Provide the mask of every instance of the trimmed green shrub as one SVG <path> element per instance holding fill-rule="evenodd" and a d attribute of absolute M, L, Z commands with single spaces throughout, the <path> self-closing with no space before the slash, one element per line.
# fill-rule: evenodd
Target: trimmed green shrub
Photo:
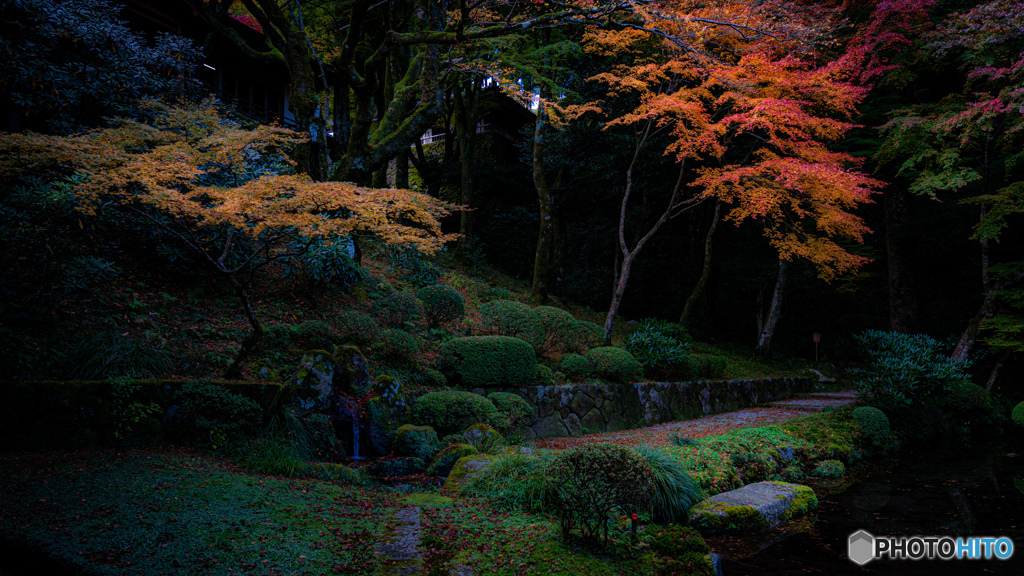
<path fill-rule="evenodd" d="M 647 371 L 656 374 L 666 374 L 688 369 L 689 345 L 661 330 L 662 325 L 667 323 L 659 323 L 646 319 L 625 341 L 624 348 L 632 354 L 634 358 L 642 364 Z"/>
<path fill-rule="evenodd" d="M 602 443 L 573 447 L 558 453 L 544 468 L 544 477 L 551 494 L 552 511 L 559 516 L 563 537 L 568 537 L 572 529 L 579 529 L 584 538 L 608 540 L 608 518 L 614 511 L 626 514 L 649 509 L 655 496 L 653 473 L 648 462 L 633 449 L 613 443 Z"/>
<path fill-rule="evenodd" d="M 538 363 L 536 366 L 536 382 L 541 385 L 553 385 L 555 384 L 553 371 L 548 366 Z"/>
<path fill-rule="evenodd" d="M 828 478 L 837 478 L 843 476 L 845 473 L 845 466 L 840 460 L 824 460 L 817 465 L 812 474 L 814 476 Z"/>
<path fill-rule="evenodd" d="M 430 462 L 439 448 L 438 436 L 433 428 L 429 426 L 419 426 L 408 424 L 399 427 L 394 437 L 394 453 L 399 456 L 417 458 L 425 462 Z"/>
<path fill-rule="evenodd" d="M 417 458 L 407 457 L 384 460 L 377 460 L 370 469 L 371 475 L 388 477 L 407 476 L 421 473 L 425 471 L 426 465 L 423 460 Z"/>
<path fill-rule="evenodd" d="M 480 328 L 494 335 L 515 337 L 528 342 L 536 350 L 542 347 L 544 342 L 544 330 L 539 317 L 529 305 L 520 302 L 509 300 L 495 300 L 480 306 Z"/>
<path fill-rule="evenodd" d="M 532 347 L 527 343 L 516 338 L 505 336 L 479 336 L 452 339 L 441 346 L 438 367 L 451 385 L 465 387 L 509 386 L 523 386 L 533 382 L 536 374 L 536 357 Z"/>
<path fill-rule="evenodd" d="M 577 321 L 573 330 L 568 334 L 564 343 L 567 351 L 583 354 L 590 349 L 601 345 L 604 337 L 604 331 L 602 327 L 592 322 L 586 321 Z"/>
<path fill-rule="evenodd" d="M 438 370 L 428 367 L 423 367 L 421 371 L 425 385 L 429 387 L 438 388 L 442 388 L 447 386 L 447 380 L 443 373 Z"/>
<path fill-rule="evenodd" d="M 460 293 L 449 286 L 441 284 L 437 284 L 421 288 L 417 293 L 417 298 L 422 302 L 425 316 L 430 326 L 435 326 L 452 323 L 461 320 L 465 312 L 464 301 Z"/>
<path fill-rule="evenodd" d="M 496 426 L 502 431 L 507 433 L 521 428 L 530 424 L 534 419 L 534 409 L 525 399 L 515 393 L 495 392 L 487 395 L 487 397 L 495 406 L 498 412 L 502 417 L 502 423 L 507 422 L 504 427 Z"/>
<path fill-rule="evenodd" d="M 854 336 L 855 340 L 861 345 L 868 357 L 867 378 L 854 383 L 862 396 L 869 398 L 868 402 L 890 412 L 903 408 L 930 403 L 931 400 L 951 390 L 954 386 L 969 382 L 969 362 L 953 360 L 943 353 L 941 343 L 926 335 L 901 334 L 870 330 Z"/>
<path fill-rule="evenodd" d="M 566 374 L 569 379 L 580 379 L 589 376 L 591 369 L 590 363 L 585 356 L 574 353 L 568 353 L 562 356 L 560 367 L 560 371 Z"/>
<path fill-rule="evenodd" d="M 692 354 L 687 361 L 688 371 L 688 377 L 696 379 L 715 379 L 722 378 L 726 371 L 728 364 L 728 358 L 721 356 L 713 356 Z"/>
<path fill-rule="evenodd" d="M 441 436 L 460 432 L 472 424 L 483 422 L 487 423 L 492 422 L 498 412 L 493 403 L 483 396 L 471 392 L 451 390 L 427 393 L 414 402 L 411 420 L 417 424 L 432 427 Z"/>
<path fill-rule="evenodd" d="M 683 523 L 687 521 L 689 509 L 706 497 L 704 491 L 694 481 L 678 459 L 673 458 L 664 450 L 641 444 L 633 449 L 645 460 L 652 470 L 655 496 L 652 513 L 654 521 L 662 524 Z"/>
<path fill-rule="evenodd" d="M 461 443 L 453 443 L 441 450 L 427 469 L 427 474 L 431 476 L 445 476 L 449 474 L 456 461 L 463 457 L 478 453 L 472 445 Z"/>
<path fill-rule="evenodd" d="M 864 435 L 872 444 L 879 445 L 883 445 L 888 442 L 891 433 L 889 421 L 886 415 L 882 411 L 877 408 L 871 407 L 860 407 L 853 410 L 852 415 L 854 419 L 859 424 Z"/>
<path fill-rule="evenodd" d="M 295 326 L 292 331 L 293 338 L 299 342 L 306 349 L 314 349 L 331 350 L 339 341 L 339 337 L 336 331 L 328 322 L 321 320 L 307 320 Z"/>
<path fill-rule="evenodd" d="M 373 313 L 381 324 L 388 327 L 399 328 L 413 324 L 420 318 L 423 308 L 415 295 L 408 292 L 390 292 L 377 299 L 374 304 Z"/>
<path fill-rule="evenodd" d="M 369 315 L 362 312 L 349 310 L 339 313 L 335 318 L 339 340 L 345 343 L 352 343 L 362 346 L 373 344 L 381 338 L 381 333 L 378 323 Z"/>
<path fill-rule="evenodd" d="M 539 306 L 534 309 L 544 333 L 543 343 L 540 349 L 541 354 L 565 346 L 567 341 L 571 339 L 573 333 L 576 329 L 577 321 L 570 313 L 560 308 L 549 306 Z"/>
<path fill-rule="evenodd" d="M 403 330 L 389 328 L 382 331 L 379 339 L 374 348 L 381 358 L 393 361 L 403 365 L 409 365 L 414 363 L 419 349 L 419 341 L 413 336 Z"/>
<path fill-rule="evenodd" d="M 1018 426 L 1024 428 L 1024 400 L 1016 405 L 1012 411 L 1011 416 L 1012 421 Z"/>
<path fill-rule="evenodd" d="M 621 348 L 613 347 L 598 347 L 587 352 L 586 357 L 590 364 L 593 375 L 617 382 L 627 382 L 640 379 L 643 375 L 643 366 L 627 351 Z"/>
<path fill-rule="evenodd" d="M 963 382 L 951 386 L 948 392 L 935 400 L 934 404 L 938 407 L 954 414 L 958 420 L 965 423 L 991 413 L 992 409 L 990 398 L 985 389 L 975 384 L 968 382 Z"/>

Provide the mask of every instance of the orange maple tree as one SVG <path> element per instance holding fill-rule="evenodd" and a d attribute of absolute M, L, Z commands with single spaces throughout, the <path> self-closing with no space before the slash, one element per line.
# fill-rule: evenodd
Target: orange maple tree
<path fill-rule="evenodd" d="M 118 206 L 180 241 L 226 279 L 235 290 L 251 328 L 225 377 L 240 378 L 242 366 L 264 333 L 248 294 L 256 270 L 275 260 L 303 255 L 311 239 L 333 241 L 348 236 L 371 235 L 389 244 L 408 245 L 430 254 L 455 237 L 441 232 L 439 219 L 450 212 L 451 205 L 410 190 L 362 188 L 349 183 L 315 182 L 307 176 L 274 169 L 264 159 L 276 156 L 285 167 L 290 161 L 284 151 L 302 139 L 296 132 L 270 125 L 246 130 L 224 119 L 211 102 L 189 107 L 172 107 L 152 100 L 141 107 L 152 120 L 117 119 L 110 128 L 66 137 L 26 133 L 0 135 L 0 180 L 27 175 L 56 175 L 73 172 L 83 175 L 74 190 L 81 212 L 92 215 L 101 204 Z"/>
<path fill-rule="evenodd" d="M 714 198 L 731 207 L 725 218 L 735 223 L 754 219 L 762 224 L 765 236 L 779 254 L 781 279 L 785 274 L 785 263 L 797 257 L 812 261 L 825 281 L 857 268 L 868 260 L 845 250 L 839 240 L 860 242 L 869 229 L 851 210 L 867 200 L 881 183 L 855 170 L 859 163 L 854 157 L 828 149 L 853 126 L 848 121 L 866 91 L 850 81 L 850 68 L 815 64 L 813 57 L 817 44 L 829 41 L 830 11 L 796 4 L 711 2 L 651 2 L 634 11 L 635 19 L 609 29 L 591 29 L 585 47 L 595 54 L 629 55 L 628 61 L 592 78 L 608 86 L 608 99 L 631 99 L 638 103 L 625 113 L 609 119 L 606 129 L 633 129 L 637 146 L 626 179 L 619 224 L 619 262 L 612 302 L 604 325 L 607 340 L 627 285 L 630 268 L 642 247 L 665 223 L 704 200 Z M 626 240 L 627 210 L 639 155 L 657 133 L 669 135 L 669 144 L 659 151 L 678 165 L 678 178 L 670 185 L 669 200 L 661 217 L 631 244 Z M 595 102 L 569 110 L 575 114 L 601 111 L 606 102 Z M 651 37 L 660 40 L 656 50 L 651 50 Z"/>

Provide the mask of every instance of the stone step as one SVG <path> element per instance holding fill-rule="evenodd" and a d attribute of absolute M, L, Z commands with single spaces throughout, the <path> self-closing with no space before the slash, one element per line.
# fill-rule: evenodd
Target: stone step
<path fill-rule="evenodd" d="M 803 517 L 817 510 L 818 503 L 815 493 L 810 487 L 780 481 L 766 481 L 748 485 L 738 489 L 718 494 L 694 506 L 690 512 L 690 523 L 703 534 L 745 533 L 766 531 L 787 521 Z"/>
<path fill-rule="evenodd" d="M 855 399 L 812 398 L 811 398 L 805 398 L 801 399 L 793 399 L 763 404 L 766 406 L 800 411 L 815 412 L 822 412 L 854 403 Z"/>
<path fill-rule="evenodd" d="M 797 393 L 793 395 L 793 399 L 802 399 L 806 398 L 823 399 L 852 400 L 858 400 L 859 396 L 857 392 L 853 390 L 843 390 L 845 391 L 825 392 Z"/>

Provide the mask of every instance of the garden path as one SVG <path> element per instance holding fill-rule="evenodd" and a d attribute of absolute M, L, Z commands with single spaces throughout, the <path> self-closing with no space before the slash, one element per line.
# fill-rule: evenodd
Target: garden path
<path fill-rule="evenodd" d="M 837 392 L 820 392 L 796 395 L 790 399 L 735 411 L 710 415 L 690 420 L 670 422 L 648 427 L 614 432 L 604 432 L 573 437 L 550 438 L 537 440 L 536 445 L 541 448 L 562 449 L 586 443 L 611 442 L 627 445 L 670 445 L 672 436 L 676 434 L 694 439 L 727 433 L 733 430 L 776 424 L 804 416 L 811 412 L 819 412 L 858 402 L 857 391 L 845 390 Z"/>

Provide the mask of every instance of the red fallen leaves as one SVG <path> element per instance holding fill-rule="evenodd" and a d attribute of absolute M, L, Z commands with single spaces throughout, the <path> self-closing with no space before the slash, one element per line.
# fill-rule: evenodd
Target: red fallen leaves
<path fill-rule="evenodd" d="M 754 407 L 726 413 L 712 415 L 692 420 L 672 422 L 644 428 L 614 432 L 606 432 L 573 437 L 541 439 L 535 442 L 538 447 L 559 450 L 581 445 L 606 442 L 611 442 L 631 446 L 646 444 L 657 446 L 670 445 L 672 435 L 677 434 L 694 439 L 724 434 L 737 429 L 757 427 L 778 423 L 805 416 L 806 412 L 776 408 Z"/>

